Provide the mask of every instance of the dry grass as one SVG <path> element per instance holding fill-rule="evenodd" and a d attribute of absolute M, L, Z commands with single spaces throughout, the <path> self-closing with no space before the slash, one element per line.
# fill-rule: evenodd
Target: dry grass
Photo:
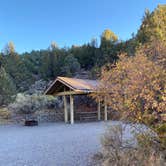
<path fill-rule="evenodd" d="M 11 123 L 11 112 L 6 108 L 0 108 L 0 125 L 8 124 Z"/>
<path fill-rule="evenodd" d="M 11 117 L 11 112 L 6 108 L 0 108 L 0 118 L 3 119 L 10 119 Z"/>

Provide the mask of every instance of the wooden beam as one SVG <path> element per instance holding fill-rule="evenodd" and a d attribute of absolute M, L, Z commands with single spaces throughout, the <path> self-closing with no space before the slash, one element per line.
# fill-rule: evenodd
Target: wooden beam
<path fill-rule="evenodd" d="M 63 96 L 64 106 L 64 120 L 66 124 L 68 121 L 68 116 L 67 103 L 66 96 Z"/>
<path fill-rule="evenodd" d="M 53 95 L 58 96 L 71 95 L 84 94 L 88 94 L 86 92 L 78 91 L 63 91 L 65 92 L 61 92 L 53 94 Z"/>
<path fill-rule="evenodd" d="M 47 95 L 50 90 L 55 84 L 57 82 L 59 82 L 64 85 L 68 87 L 73 90 L 75 89 L 64 81 L 62 80 L 58 77 L 57 76 L 56 80 L 54 80 L 52 84 L 50 86 L 45 92 L 44 94 Z"/>
<path fill-rule="evenodd" d="M 101 120 L 101 104 L 99 99 L 98 101 L 98 113 L 97 111 L 98 116 L 98 120 Z"/>
<path fill-rule="evenodd" d="M 74 124 L 74 106 L 73 108 L 74 99 L 72 95 L 70 95 L 70 123 L 73 124 Z"/>
<path fill-rule="evenodd" d="M 105 96 L 104 105 L 104 120 L 107 121 L 108 120 L 107 113 L 107 103 L 106 98 Z"/>

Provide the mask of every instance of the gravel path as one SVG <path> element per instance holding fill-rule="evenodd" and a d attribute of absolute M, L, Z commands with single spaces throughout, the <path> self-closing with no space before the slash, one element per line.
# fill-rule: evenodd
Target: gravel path
<path fill-rule="evenodd" d="M 77 123 L 73 125 L 66 124 L 62 123 L 55 123 L 43 124 L 39 126 L 35 127 L 13 126 L 0 126 L 0 165 L 3 166 L 84 166 L 89 165 L 90 161 L 90 157 L 100 149 L 100 135 L 104 132 L 105 124 L 104 122 L 94 122 L 90 123 Z"/>
<path fill-rule="evenodd" d="M 14 126 L 0 126 L 0 166 L 86 166 L 90 165 L 91 158 L 96 152 L 100 150 L 100 138 L 102 133 L 104 132 L 107 125 L 103 122 L 93 122 L 89 123 L 77 123 L 73 125 L 66 124 L 62 123 L 55 123 L 43 124 L 39 126 L 34 127 Z M 118 122 L 116 122 L 110 122 L 114 124 Z"/>

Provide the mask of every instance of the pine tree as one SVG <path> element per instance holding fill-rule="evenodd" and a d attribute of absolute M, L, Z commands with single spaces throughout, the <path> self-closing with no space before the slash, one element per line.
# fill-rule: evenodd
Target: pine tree
<path fill-rule="evenodd" d="M 67 76 L 71 76 L 75 74 L 76 71 L 77 73 L 80 69 L 80 65 L 77 59 L 75 58 L 74 57 L 72 54 L 70 54 L 65 58 L 64 62 L 64 66 L 61 68 L 64 75 Z"/>
<path fill-rule="evenodd" d="M 33 80 L 33 79 L 25 65 L 22 60 L 20 56 L 15 53 L 15 54 L 6 55 L 5 58 L 5 62 L 4 67 L 6 71 L 11 77 L 16 86 L 17 89 L 21 91 L 27 90 L 28 89 L 30 84 Z"/>
<path fill-rule="evenodd" d="M 7 104 L 12 100 L 13 96 L 16 92 L 16 88 L 14 84 L 9 76 L 6 72 L 4 68 L 1 65 L 0 70 L 0 105 Z"/>
<path fill-rule="evenodd" d="M 143 44 L 151 41 L 152 40 L 160 40 L 166 42 L 166 28 L 165 30 L 166 24 L 166 5 L 158 5 L 158 7 L 152 12 L 151 12 L 148 10 L 145 11 L 145 14 L 143 18 L 142 24 L 139 30 L 138 31 L 137 36 L 136 36 L 138 41 Z"/>
<path fill-rule="evenodd" d="M 107 29 L 102 33 L 101 40 L 101 42 L 100 49 L 102 53 L 103 57 L 103 59 L 102 57 L 103 64 L 105 63 L 109 63 L 107 62 L 113 63 L 116 59 L 117 61 L 116 49 L 115 45 L 116 45 L 117 40 L 118 42 L 118 38 L 111 30 Z"/>

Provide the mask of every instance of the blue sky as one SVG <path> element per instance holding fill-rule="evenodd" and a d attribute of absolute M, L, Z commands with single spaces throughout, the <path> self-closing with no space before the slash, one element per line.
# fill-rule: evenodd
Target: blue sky
<path fill-rule="evenodd" d="M 166 3 L 166 0 L 1 0 L 0 21 L 0 50 L 2 50 L 5 44 L 10 41 L 14 42 L 17 52 L 31 51 L 33 49 L 45 49 L 50 45 L 51 41 L 55 41 L 60 47 L 75 45 L 80 45 L 89 41 L 94 37 L 99 38 L 104 29 L 110 29 L 118 35 L 120 39 L 125 40 L 131 37 L 132 32 L 136 33 L 141 23 L 142 18 L 146 7 L 152 11 L 158 4 L 162 4 Z"/>

